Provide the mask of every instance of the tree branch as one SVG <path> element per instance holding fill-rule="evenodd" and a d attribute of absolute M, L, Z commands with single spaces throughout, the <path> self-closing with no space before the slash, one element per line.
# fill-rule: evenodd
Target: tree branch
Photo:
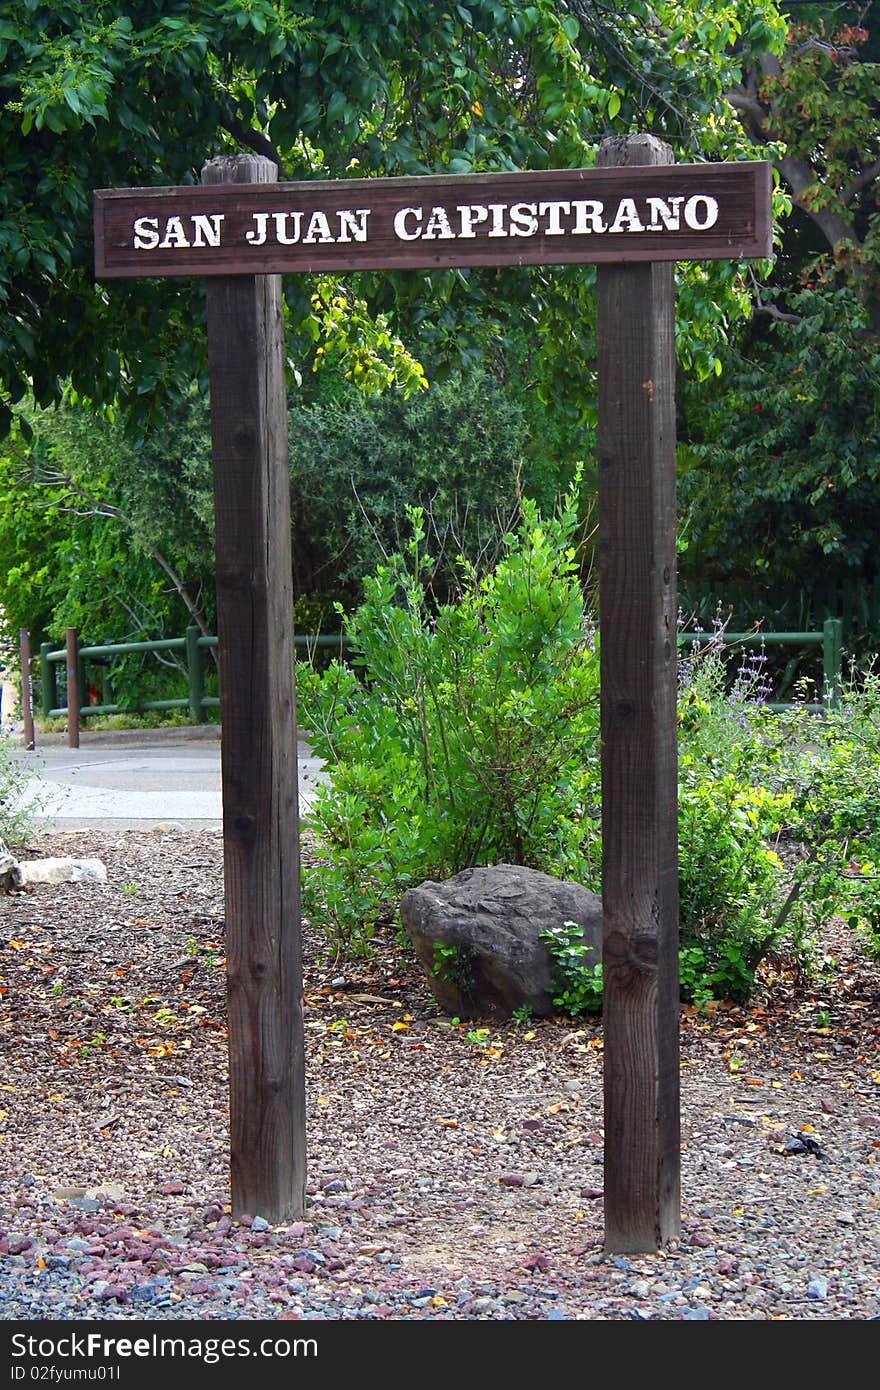
<path fill-rule="evenodd" d="M 840 196 L 840 202 L 847 207 L 855 196 L 880 176 L 880 158 L 871 165 L 861 171 L 850 183 Z"/>
<path fill-rule="evenodd" d="M 221 126 L 233 137 L 255 153 L 270 159 L 277 165 L 279 181 L 283 181 L 287 178 L 280 155 L 270 141 L 259 132 L 247 127 L 235 117 L 228 117 L 221 122 Z"/>
<path fill-rule="evenodd" d="M 188 591 L 184 582 L 158 548 L 139 534 L 136 523 L 119 508 L 90 494 L 72 478 L 61 470 L 37 464 L 17 446 L 16 451 L 28 479 L 36 486 L 65 489 L 62 496 L 53 500 L 64 511 L 79 515 L 103 515 L 116 520 L 136 537 L 139 544 L 167 576 L 193 621 L 204 637 L 210 635 L 199 607 Z M 78 499 L 86 504 L 85 510 L 78 508 L 72 499 Z"/>

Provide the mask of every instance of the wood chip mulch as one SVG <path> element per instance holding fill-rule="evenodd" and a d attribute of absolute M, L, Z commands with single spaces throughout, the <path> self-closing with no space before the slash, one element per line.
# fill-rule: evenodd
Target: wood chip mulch
<path fill-rule="evenodd" d="M 0 898 L 0 1279 L 22 1290 L 14 1315 L 81 1317 L 370 1317 L 638 1319 L 868 1319 L 880 1314 L 880 971 L 840 925 L 823 944 L 828 972 L 811 984 L 777 960 L 750 1006 L 682 1011 L 682 1235 L 663 1250 L 621 1257 L 603 1252 L 602 1021 L 454 1022 L 438 1008 L 415 958 L 390 927 L 367 962 L 335 960 L 317 923 L 304 923 L 309 1198 L 305 1218 L 282 1229 L 229 1217 L 222 835 L 173 829 L 42 832 L 18 857 L 100 857 L 109 882 L 41 885 Z"/>

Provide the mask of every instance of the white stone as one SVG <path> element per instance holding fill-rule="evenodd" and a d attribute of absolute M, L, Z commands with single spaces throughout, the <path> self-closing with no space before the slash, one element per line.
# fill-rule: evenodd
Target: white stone
<path fill-rule="evenodd" d="M 16 875 L 20 885 L 37 884 L 55 884 L 65 882 L 79 882 L 84 881 L 107 882 L 107 873 L 103 862 L 97 859 L 77 859 L 62 857 L 55 857 L 38 860 L 20 861 L 17 867 Z"/>

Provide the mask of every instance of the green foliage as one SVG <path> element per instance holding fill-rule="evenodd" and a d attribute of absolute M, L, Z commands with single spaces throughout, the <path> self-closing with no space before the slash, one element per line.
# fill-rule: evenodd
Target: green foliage
<path fill-rule="evenodd" d="M 594 951 L 585 945 L 580 927 L 575 922 L 567 921 L 540 934 L 549 951 L 554 1003 L 563 1013 L 575 1017 L 583 1013 L 597 1013 L 601 1011 L 602 989 L 602 963 L 593 959 Z"/>
<path fill-rule="evenodd" d="M 602 135 L 646 128 L 670 138 L 679 157 L 727 157 L 750 150 L 722 95 L 737 72 L 742 10 L 750 13 L 750 30 L 773 43 L 780 18 L 773 5 L 736 5 L 720 0 L 650 7 L 637 0 L 623 7 L 561 6 L 557 0 L 471 0 L 471 4 L 336 0 L 290 5 L 261 0 L 125 0 L 84 5 L 68 0 L 0 0 L 0 79 L 5 135 L 0 164 L 0 432 L 27 390 L 44 407 L 71 381 L 79 394 L 104 403 L 119 397 L 131 411 L 159 413 L 205 374 L 201 285 L 186 279 L 115 282 L 95 292 L 90 198 L 94 188 L 196 184 L 205 159 L 244 148 L 275 156 L 285 179 L 426 174 L 590 165 Z M 446 272 L 424 277 L 362 275 L 343 285 L 330 277 L 288 277 L 284 296 L 297 343 L 293 367 L 303 378 L 316 361 L 332 359 L 341 373 L 373 390 L 391 381 L 416 390 L 424 379 L 416 359 L 471 365 L 528 316 L 534 327 L 534 371 L 547 398 L 579 417 L 594 350 L 585 326 L 586 277 L 563 271 L 511 269 L 500 274 Z M 741 294 L 727 272 L 710 270 L 680 314 L 683 345 L 706 371 L 726 330 L 725 317 L 741 313 Z"/>
<path fill-rule="evenodd" d="M 344 624 L 357 652 L 352 667 L 336 663 L 320 676 L 306 668 L 298 672 L 300 718 L 318 755 L 327 761 L 330 780 L 315 800 L 314 819 L 328 862 L 305 878 L 306 911 L 344 950 L 366 949 L 376 922 L 393 917 L 401 890 L 413 880 L 450 874 L 475 863 L 506 860 L 595 877 L 588 832 L 597 778 L 598 656 L 579 581 L 577 543 L 582 530 L 574 487 L 550 519 L 542 521 L 533 502 L 524 499 L 519 529 L 505 536 L 500 561 L 485 575 L 463 562 L 458 602 L 433 604 L 425 581 L 433 570 L 419 510 L 411 510 L 412 539 L 365 582 L 363 602 Z"/>
<path fill-rule="evenodd" d="M 808 851 L 798 875 L 792 913 L 801 932 L 808 933 L 830 915 L 842 915 L 870 953 L 880 958 L 880 831 L 876 811 L 880 790 L 880 676 L 874 668 L 854 672 L 844 681 L 839 702 L 822 721 L 814 721 L 802 755 L 787 772 L 793 800 L 792 831 Z"/>
<path fill-rule="evenodd" d="M 319 589 L 356 598 L 363 576 L 404 543 L 400 524 L 407 507 L 421 507 L 436 557 L 430 581 L 434 595 L 444 598 L 460 584 L 459 553 L 476 564 L 484 553 L 493 556 L 501 533 L 515 512 L 526 450 L 526 418 L 522 407 L 499 382 L 478 368 L 467 375 L 455 375 L 409 401 L 396 392 L 371 400 L 349 387 L 305 404 L 293 403 L 290 413 L 290 460 L 296 590 L 304 594 Z"/>
<path fill-rule="evenodd" d="M 433 957 L 432 974 L 448 981 L 456 988 L 463 999 L 467 999 L 472 993 L 474 981 L 473 970 L 474 951 L 472 947 L 435 942 L 433 946 Z"/>
<path fill-rule="evenodd" d="M 716 388 L 701 388 L 701 400 L 689 399 L 692 441 L 679 476 L 679 500 L 686 517 L 687 549 L 681 560 L 683 590 L 696 591 L 712 575 L 722 587 L 746 580 L 764 597 L 759 618 L 780 607 L 789 588 L 817 593 L 817 601 L 833 577 L 856 573 L 869 582 L 877 573 L 874 518 L 880 501 L 880 344 L 866 329 L 865 315 L 852 292 L 812 286 L 791 297 L 790 306 L 801 317 L 798 323 L 775 322 L 768 337 L 732 356 Z"/>
<path fill-rule="evenodd" d="M 26 802 L 22 800 L 26 779 L 24 767 L 12 756 L 7 739 L 0 733 L 0 844 L 10 848 L 24 845 L 35 824 L 40 811 L 39 797 L 31 798 Z"/>
<path fill-rule="evenodd" d="M 6 440 L 0 474 L 0 560 L 0 603 L 8 636 L 23 627 L 30 631 L 33 649 L 43 638 L 62 643 L 67 626 L 76 627 L 88 642 L 119 641 L 139 636 L 178 635 L 193 621 L 211 622 L 213 611 L 213 527 L 210 460 L 206 408 L 193 398 L 144 438 L 130 439 L 117 422 L 69 402 L 55 409 L 21 409 L 16 415 L 22 426 Z M 112 669 L 119 689 L 139 683 L 141 699 L 148 694 L 130 658 Z"/>
<path fill-rule="evenodd" d="M 365 585 L 365 601 L 348 623 L 359 654 L 359 672 L 337 664 L 322 676 L 303 669 L 301 709 L 318 753 L 328 761 L 329 785 L 320 793 L 314 819 L 326 858 L 305 880 L 305 906 L 339 952 L 367 952 L 377 921 L 392 921 L 402 889 L 413 880 L 450 875 L 469 864 L 509 859 L 599 887 L 598 671 L 576 573 L 574 495 L 551 522 L 543 523 L 530 503 L 497 568 L 480 579 L 470 570 L 459 603 L 429 608 L 420 578 L 428 564 L 418 512 L 406 558 L 398 554 Z M 785 953 L 810 971 L 818 929 L 841 913 L 868 950 L 880 952 L 880 840 L 874 809 L 880 798 L 880 676 L 862 671 L 845 684 L 839 706 L 822 717 L 803 706 L 776 714 L 764 703 L 761 658 L 747 657 L 732 682 L 720 640 L 684 651 L 680 665 L 679 752 L 680 987 L 682 998 L 700 1005 L 712 998 L 748 1000 L 768 958 Z M 554 965 L 556 1005 L 572 1015 L 600 1008 L 601 963 L 587 959 L 580 935 L 569 925 L 547 941 Z M 451 947 L 438 955 L 439 968 L 460 968 Z"/>

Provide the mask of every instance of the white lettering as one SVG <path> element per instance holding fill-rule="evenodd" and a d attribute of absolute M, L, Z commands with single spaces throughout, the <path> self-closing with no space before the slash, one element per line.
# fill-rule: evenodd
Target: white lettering
<path fill-rule="evenodd" d="M 570 201 L 555 201 L 553 202 L 542 202 L 538 209 L 541 216 L 548 218 L 548 224 L 546 228 L 546 235 L 563 235 L 564 231 L 560 219 L 562 213 L 569 214 L 571 207 Z"/>
<path fill-rule="evenodd" d="M 342 210 L 338 212 L 339 226 L 339 235 L 337 239 L 340 242 L 347 242 L 353 239 L 358 242 L 367 242 L 367 219 L 370 214 L 371 209 L 359 209 L 355 211 Z"/>
<path fill-rule="evenodd" d="M 648 231 L 658 231 L 665 230 L 676 231 L 680 229 L 680 217 L 681 205 L 685 199 L 681 196 L 674 196 L 667 201 L 655 196 L 648 196 L 646 200 L 650 217 Z"/>
<path fill-rule="evenodd" d="M 492 215 L 492 227 L 489 233 L 489 237 L 507 237 L 509 234 L 504 225 L 504 215 L 507 210 L 506 204 L 490 204 L 488 210 Z"/>
<path fill-rule="evenodd" d="M 293 245 L 299 242 L 303 215 L 302 211 L 297 210 L 292 212 L 276 212 L 272 214 L 275 224 L 275 240 L 281 245 Z M 291 218 L 291 235 L 287 234 L 287 219 Z"/>
<path fill-rule="evenodd" d="M 574 234 L 588 234 L 595 233 L 600 234 L 607 231 L 607 226 L 602 217 L 604 206 L 602 202 L 597 200 L 575 200 L 572 205 L 575 210 L 576 217 L 574 229 Z"/>
<path fill-rule="evenodd" d="M 251 244 L 257 246 L 265 244 L 267 232 L 268 214 L 259 212 L 252 214 L 255 227 L 247 231 L 244 238 Z"/>
<path fill-rule="evenodd" d="M 461 205 L 456 208 L 461 218 L 461 230 L 459 234 L 460 238 L 476 238 L 474 226 L 488 221 L 488 208 L 481 205 Z"/>
<path fill-rule="evenodd" d="M 608 229 L 610 233 L 616 233 L 624 231 L 633 232 L 643 232 L 645 228 L 638 215 L 635 202 L 632 198 L 622 198 L 620 202 L 613 221 Z"/>
<path fill-rule="evenodd" d="M 221 225 L 224 219 L 224 214 L 196 215 L 192 217 L 194 239 L 192 243 L 194 247 L 212 246 L 217 247 L 221 242 Z"/>
<path fill-rule="evenodd" d="M 140 217 L 134 220 L 133 229 L 133 245 L 135 249 L 141 249 L 150 250 L 155 249 L 159 242 L 158 225 L 158 217 Z"/>
<path fill-rule="evenodd" d="M 684 209 L 684 216 L 686 224 L 693 230 L 704 231 L 714 226 L 718 219 L 719 212 L 717 200 L 709 195 L 695 195 L 687 200 Z M 702 219 L 699 210 L 699 205 L 703 205 Z"/>
<path fill-rule="evenodd" d="M 335 239 L 331 232 L 326 214 L 322 211 L 318 210 L 311 215 L 306 233 L 302 238 L 303 244 L 319 242 L 324 243 L 333 243 Z"/>
<path fill-rule="evenodd" d="M 441 206 L 432 207 L 430 218 L 422 234 L 422 239 L 455 239 L 455 234 L 452 229 L 445 209 Z"/>
<path fill-rule="evenodd" d="M 537 231 L 538 226 L 537 215 L 537 205 L 533 203 L 516 203 L 511 206 L 509 214 L 511 223 L 510 236 L 533 236 Z"/>
<path fill-rule="evenodd" d="M 394 215 L 393 224 L 395 235 L 400 239 L 408 241 L 418 239 L 421 234 L 422 208 L 407 207 L 398 210 Z M 410 231 L 407 226 L 407 218 L 416 218 L 416 230 Z"/>
<path fill-rule="evenodd" d="M 166 219 L 165 234 L 159 244 L 159 249 L 174 248 L 188 248 L 191 244 L 184 233 L 181 217 L 173 216 Z"/>

